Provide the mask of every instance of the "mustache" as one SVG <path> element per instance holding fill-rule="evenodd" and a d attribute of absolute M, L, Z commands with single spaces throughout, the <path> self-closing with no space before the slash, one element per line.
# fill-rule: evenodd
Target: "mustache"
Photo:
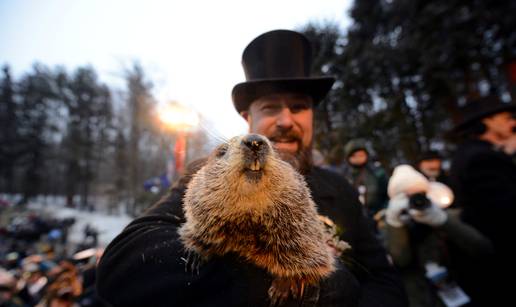
<path fill-rule="evenodd" d="M 285 140 L 292 140 L 297 142 L 301 142 L 301 136 L 298 134 L 290 130 L 291 131 L 278 131 L 274 132 L 270 137 L 269 135 L 269 140 L 274 141 Z"/>

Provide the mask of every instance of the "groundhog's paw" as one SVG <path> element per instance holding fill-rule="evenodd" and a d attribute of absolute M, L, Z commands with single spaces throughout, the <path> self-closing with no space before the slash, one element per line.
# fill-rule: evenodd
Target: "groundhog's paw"
<path fill-rule="evenodd" d="M 268 291 L 268 293 L 270 300 L 270 306 L 273 307 L 280 306 L 287 300 L 289 295 L 290 295 L 291 283 L 289 279 L 281 278 L 275 278 L 272 283 Z"/>
<path fill-rule="evenodd" d="M 268 291 L 269 296 L 270 300 L 270 306 L 281 306 L 289 297 L 291 294 L 293 299 L 298 300 L 302 300 L 305 290 L 306 282 L 300 279 L 292 278 L 284 278 L 276 277 L 272 282 L 271 286 Z"/>

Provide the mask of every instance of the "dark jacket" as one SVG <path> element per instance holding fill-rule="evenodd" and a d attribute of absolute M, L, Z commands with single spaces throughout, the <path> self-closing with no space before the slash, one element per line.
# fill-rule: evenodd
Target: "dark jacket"
<path fill-rule="evenodd" d="M 509 156 L 497 149 L 490 143 L 478 140 L 468 140 L 459 147 L 453 160 L 450 174 L 453 189 L 456 195 L 456 202 L 463 210 L 462 219 L 474 227 L 491 240 L 495 254 L 493 258 L 487 258 L 466 262 L 459 258 L 455 264 L 463 271 L 461 278 L 468 292 L 484 305 L 496 306 L 497 299 L 501 303 L 512 296 L 512 290 L 508 283 L 502 282 L 491 282 L 498 279 L 501 272 L 511 277 L 515 272 L 515 264 L 516 254 L 511 243 L 514 239 L 514 219 L 516 215 L 516 165 Z"/>
<path fill-rule="evenodd" d="M 387 193 L 388 177 L 384 169 L 378 165 L 369 162 L 361 167 L 354 167 L 349 164 L 346 167 L 343 174 L 354 187 L 359 191 L 361 186 L 365 187 L 365 194 L 361 196 L 365 202 L 364 207 L 368 215 L 372 217 L 379 211 L 386 208 L 389 199 Z"/>
<path fill-rule="evenodd" d="M 187 179 L 183 179 L 165 198 L 155 205 L 143 216 L 133 221 L 107 248 L 99 266 L 97 285 L 99 295 L 114 306 L 265 306 L 269 304 L 267 292 L 272 280 L 271 276 L 258 267 L 248 264 L 234 256 L 215 257 L 203 263 L 193 273 L 185 265 L 187 256 L 178 240 L 177 229 L 184 220 L 181 204 Z M 352 246 L 351 254 L 346 256 L 346 264 L 340 263 L 338 271 L 322 283 L 318 306 L 406 306 L 406 299 L 401 281 L 387 260 L 385 252 L 375 238 L 369 223 L 361 212 L 361 206 L 353 189 L 338 175 L 319 169 L 314 169 L 306 178 L 320 213 L 332 219 L 343 231 L 342 238 Z M 286 306 L 299 306 L 299 302 L 289 301 Z"/>
<path fill-rule="evenodd" d="M 454 250 L 460 251 L 460 261 L 472 259 L 476 261 L 491 256 L 493 248 L 491 242 L 476 229 L 461 221 L 459 217 L 460 209 L 447 209 L 447 220 L 442 226 L 432 227 L 414 222 L 401 227 L 394 227 L 384 222 L 381 230 L 385 233 L 386 245 L 395 265 L 400 269 L 411 306 L 417 306 L 421 307 L 428 306 L 436 307 L 445 305 L 439 297 L 436 289 L 426 276 L 425 263 L 433 262 L 445 267 L 448 272 L 448 280 L 453 281 L 455 276 L 454 267 L 450 266 L 450 247 Z"/>

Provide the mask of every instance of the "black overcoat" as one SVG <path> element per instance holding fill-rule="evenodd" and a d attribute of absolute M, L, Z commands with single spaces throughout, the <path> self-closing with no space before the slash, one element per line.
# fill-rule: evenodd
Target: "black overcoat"
<path fill-rule="evenodd" d="M 262 269 L 246 263 L 235 256 L 228 256 L 213 258 L 199 266 L 198 272 L 189 270 L 185 266 L 186 256 L 178 239 L 177 231 L 184 219 L 182 208 L 182 199 L 187 178 L 180 181 L 167 196 L 147 211 L 143 216 L 136 219 L 117 237 L 108 246 L 98 268 L 97 288 L 100 296 L 113 306 L 269 306 L 267 291 L 273 278 Z M 406 297 L 399 277 L 387 260 L 386 253 L 375 238 L 369 220 L 363 216 L 356 192 L 342 177 L 327 170 L 313 169 L 306 178 L 319 212 L 334 221 L 342 230 L 342 238 L 353 247 L 344 264 L 340 262 L 338 271 L 322 283 L 318 306 L 394 306 L 399 307 L 406 306 Z M 299 306 L 299 302 L 290 301 L 286 306 Z"/>
<path fill-rule="evenodd" d="M 514 221 L 516 217 L 516 165 L 513 159 L 490 143 L 479 140 L 468 140 L 459 146 L 453 159 L 450 174 L 451 183 L 456 197 L 456 202 L 462 209 L 462 220 L 474 227 L 491 240 L 495 253 L 493 257 L 478 259 L 467 257 L 456 257 L 455 266 L 459 275 L 458 279 L 466 290 L 477 302 L 476 306 L 503 306 L 509 299 L 514 302 L 512 282 L 501 282 L 500 275 L 514 276 L 516 254 L 511 242 L 514 242 Z"/>

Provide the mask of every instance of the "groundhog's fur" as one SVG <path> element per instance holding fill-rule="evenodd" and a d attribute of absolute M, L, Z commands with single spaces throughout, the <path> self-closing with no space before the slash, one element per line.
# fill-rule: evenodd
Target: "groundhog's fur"
<path fill-rule="evenodd" d="M 304 283 L 315 284 L 322 278 L 329 276 L 335 269 L 334 253 L 326 241 L 323 224 L 319 219 L 315 205 L 303 177 L 288 164 L 280 159 L 266 138 L 258 135 L 264 142 L 262 153 L 254 153 L 246 148 L 241 141 L 255 134 L 232 138 L 227 144 L 221 145 L 210 157 L 205 165 L 192 178 L 188 185 L 184 200 L 184 208 L 186 223 L 180 228 L 179 233 L 185 247 L 189 251 L 193 251 L 205 258 L 215 255 L 222 255 L 233 252 L 259 267 L 266 269 L 273 276 L 301 282 L 301 288 Z M 250 171 L 249 167 L 258 158 L 261 175 Z"/>

